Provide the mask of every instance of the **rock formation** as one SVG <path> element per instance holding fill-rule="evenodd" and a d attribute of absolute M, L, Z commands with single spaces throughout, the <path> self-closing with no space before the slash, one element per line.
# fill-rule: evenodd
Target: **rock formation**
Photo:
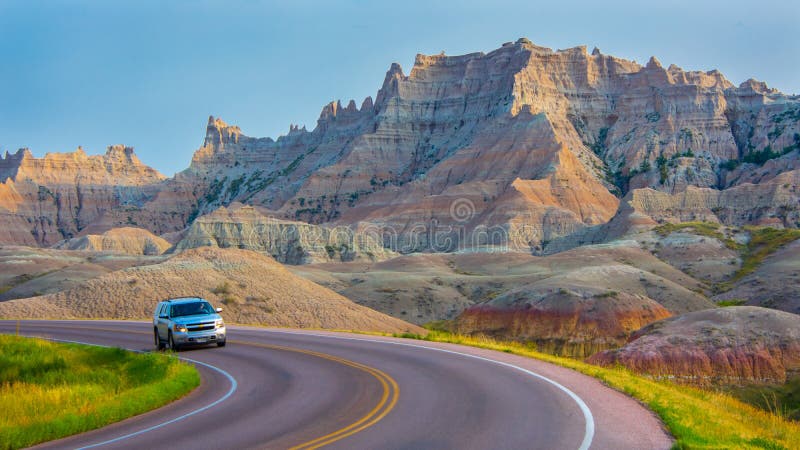
<path fill-rule="evenodd" d="M 161 255 L 172 247 L 169 242 L 141 228 L 126 227 L 112 229 L 100 235 L 87 235 L 58 242 L 52 247 L 56 249 L 76 250 L 100 252 L 107 252 L 134 255 Z"/>
<path fill-rule="evenodd" d="M 589 358 L 589 362 L 604 365 L 621 364 L 636 372 L 696 384 L 782 383 L 786 381 L 787 375 L 800 371 L 800 316 L 785 312 L 756 307 L 743 306 L 721 308 L 695 312 L 663 320 L 650 325 L 637 332 L 628 344 L 617 350 L 604 351 Z"/>
<path fill-rule="evenodd" d="M 197 218 L 186 232 L 183 238 L 177 245 L 177 251 L 206 246 L 254 250 L 268 254 L 280 262 L 290 264 L 299 264 L 328 261 L 376 260 L 387 259 L 395 254 L 383 247 L 380 236 L 374 236 L 356 231 L 349 227 L 329 228 L 301 222 L 281 220 L 263 215 L 256 208 L 236 203 L 227 208 L 221 207 L 212 213 Z"/>
<path fill-rule="evenodd" d="M 617 347 L 623 344 L 632 333 L 646 325 L 671 315 L 665 308 L 649 298 L 639 295 L 597 289 L 578 291 L 562 288 L 545 291 L 523 287 L 502 295 L 486 304 L 474 306 L 463 312 L 455 321 L 455 331 L 470 334 L 476 333 L 504 339 L 511 339 L 536 343 L 541 351 L 571 356 L 584 357 L 604 349 Z"/>
<path fill-rule="evenodd" d="M 134 210 L 156 195 L 165 177 L 153 169 L 142 164 L 129 146 L 114 145 L 109 147 L 103 156 L 89 156 L 80 148 L 71 153 L 49 153 L 42 158 L 36 158 L 25 148 L 12 155 L 6 154 L 0 161 L 0 221 L 0 242 L 5 243 L 48 246 L 64 239 L 73 237 L 112 211 Z"/>
<path fill-rule="evenodd" d="M 717 71 L 689 72 L 651 58 L 645 66 L 581 47 L 554 51 L 521 39 L 486 54 L 418 56 L 408 76 L 397 63 L 391 65 L 374 100 L 327 103 L 312 131 L 294 125 L 280 138 L 252 138 L 218 118 L 209 117 L 203 146 L 195 152 L 189 168 L 168 180 L 140 165 L 129 149 L 113 146 L 105 157 L 88 157 L 81 152 L 35 159 L 25 151 L 3 158 L 0 166 L 0 217 L 4 226 L 0 241 L 44 245 L 84 233 L 99 234 L 113 227 L 135 224 L 158 234 L 179 232 L 199 217 L 236 202 L 264 208 L 284 220 L 368 229 L 382 238 L 384 246 L 400 252 L 445 251 L 492 246 L 521 251 L 547 251 L 547 246 L 566 241 L 592 242 L 610 230 L 602 225 L 623 211 L 634 210 L 637 221 L 705 219 L 730 224 L 768 224 L 796 228 L 799 220 L 797 187 L 800 141 L 800 100 L 751 79 L 736 88 Z"/>
<path fill-rule="evenodd" d="M 486 54 L 418 56 L 408 77 L 396 63 L 391 66 L 374 103 L 368 98 L 359 110 L 352 101 L 345 108 L 337 101 L 325 106 L 313 132 L 294 127 L 279 140 L 250 138 L 218 119 L 210 118 L 204 147 L 196 152 L 190 171 L 212 180 L 199 208 L 205 212 L 234 200 L 265 206 L 288 219 L 351 225 L 366 223 L 384 230 L 386 245 L 403 252 L 423 250 L 448 251 L 466 247 L 497 245 L 536 249 L 563 236 L 578 236 L 613 217 L 619 201 L 610 194 L 625 195 L 636 211 L 657 221 L 705 215 L 726 223 L 767 223 L 797 227 L 796 176 L 800 103 L 796 97 L 787 96 L 751 80 L 736 88 L 718 72 L 686 72 L 675 66 L 665 69 L 654 57 L 644 66 L 580 47 L 554 52 L 523 39 Z M 659 201 L 640 201 L 657 193 Z M 692 203 L 683 201 L 684 195 L 698 199 Z"/>

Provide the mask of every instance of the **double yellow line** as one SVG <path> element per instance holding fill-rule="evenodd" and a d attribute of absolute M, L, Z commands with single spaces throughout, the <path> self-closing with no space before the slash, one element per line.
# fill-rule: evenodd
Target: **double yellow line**
<path fill-rule="evenodd" d="M 397 382 L 389 375 L 378 369 L 349 360 L 328 354 L 290 347 L 266 344 L 248 341 L 230 340 L 232 344 L 299 353 L 324 359 L 348 366 L 362 371 L 374 377 L 380 382 L 383 392 L 380 400 L 376 406 L 364 416 L 352 424 L 330 433 L 307 442 L 293 446 L 289 450 L 306 450 L 317 449 L 362 431 L 382 420 L 395 406 L 398 400 L 400 391 Z M 61 327 L 53 324 L 53 327 L 115 332 L 117 333 L 148 334 L 150 333 L 120 329 L 93 327 Z"/>
<path fill-rule="evenodd" d="M 395 380 L 384 372 L 369 366 L 327 354 L 302 349 L 244 341 L 230 341 L 235 344 L 251 346 L 276 350 L 295 352 L 317 357 L 336 362 L 365 372 L 377 379 L 381 383 L 383 390 L 382 397 L 376 406 L 364 416 L 357 421 L 336 431 L 304 443 L 291 447 L 290 450 L 306 450 L 317 449 L 357 433 L 373 425 L 385 417 L 395 406 L 399 397 L 399 387 Z"/>

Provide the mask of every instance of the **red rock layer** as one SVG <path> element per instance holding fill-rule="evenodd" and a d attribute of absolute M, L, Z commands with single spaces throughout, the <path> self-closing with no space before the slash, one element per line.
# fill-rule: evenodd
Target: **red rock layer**
<path fill-rule="evenodd" d="M 619 349 L 601 352 L 587 359 L 593 364 L 606 365 L 621 364 L 636 372 L 696 384 L 724 384 L 785 382 L 788 373 L 800 371 L 800 316 L 785 312 L 756 307 L 742 307 L 723 308 L 689 313 L 652 324 L 636 333 L 628 344 Z"/>
<path fill-rule="evenodd" d="M 642 296 L 623 293 L 612 293 L 584 298 L 565 291 L 539 300 L 532 300 L 527 304 L 508 307 L 497 305 L 479 305 L 467 309 L 455 321 L 455 331 L 468 334 L 484 334 L 499 338 L 535 342 L 545 350 L 563 346 L 563 350 L 557 352 L 580 356 L 599 349 L 622 345 L 633 332 L 650 323 L 671 316 L 670 312 L 654 301 Z"/>

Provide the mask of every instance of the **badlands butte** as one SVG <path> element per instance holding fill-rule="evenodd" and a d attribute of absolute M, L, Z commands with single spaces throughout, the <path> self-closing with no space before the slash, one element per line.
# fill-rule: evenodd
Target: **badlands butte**
<path fill-rule="evenodd" d="M 104 155 L 88 156 L 82 149 L 36 157 L 26 148 L 0 159 L 0 317 L 90 317 L 145 318 L 156 300 L 171 295 L 201 295 L 224 305 L 230 321 L 272 325 L 424 333 L 420 325 L 527 342 L 545 351 L 583 358 L 598 364 L 624 364 L 637 371 L 700 383 L 782 383 L 800 371 L 800 189 L 800 100 L 752 79 L 735 86 L 718 71 L 689 71 L 651 59 L 644 65 L 580 47 L 554 51 L 523 38 L 490 52 L 455 56 L 418 54 L 409 75 L 392 63 L 374 99 L 325 104 L 313 131 L 294 125 L 278 139 L 249 137 L 238 127 L 212 116 L 187 169 L 169 178 L 142 163 L 129 146 L 113 145 Z"/>

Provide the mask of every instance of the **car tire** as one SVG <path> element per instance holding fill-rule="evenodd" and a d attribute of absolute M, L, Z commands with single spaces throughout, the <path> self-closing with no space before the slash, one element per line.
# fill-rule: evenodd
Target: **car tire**
<path fill-rule="evenodd" d="M 222 341 L 218 341 L 217 344 L 218 347 L 224 347 L 226 345 L 226 341 L 224 340 L 220 340 Z"/>
<path fill-rule="evenodd" d="M 166 347 L 165 346 L 164 342 L 162 341 L 160 337 L 157 329 L 154 329 L 154 343 L 157 350 L 162 350 Z"/>
<path fill-rule="evenodd" d="M 177 352 L 181 349 L 180 348 L 177 344 L 175 344 L 171 331 L 168 334 L 168 341 L 167 345 L 170 350 Z"/>

